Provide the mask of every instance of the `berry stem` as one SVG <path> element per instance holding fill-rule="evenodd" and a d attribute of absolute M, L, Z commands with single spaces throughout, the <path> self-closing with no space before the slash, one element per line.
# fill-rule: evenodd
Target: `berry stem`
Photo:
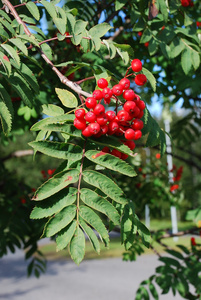
<path fill-rule="evenodd" d="M 131 69 L 131 65 L 130 67 L 128 67 L 124 77 L 127 77 L 127 75 L 130 69 Z"/>

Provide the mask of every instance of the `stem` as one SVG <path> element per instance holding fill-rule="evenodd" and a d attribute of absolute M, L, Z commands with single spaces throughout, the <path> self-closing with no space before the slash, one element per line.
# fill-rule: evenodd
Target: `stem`
<path fill-rule="evenodd" d="M 79 214 L 80 198 L 81 183 L 82 175 L 83 166 L 85 154 L 86 141 L 87 141 L 86 139 L 84 144 L 82 158 L 81 162 L 80 171 L 78 183 L 78 187 L 77 202 L 77 223 L 79 223 Z"/>

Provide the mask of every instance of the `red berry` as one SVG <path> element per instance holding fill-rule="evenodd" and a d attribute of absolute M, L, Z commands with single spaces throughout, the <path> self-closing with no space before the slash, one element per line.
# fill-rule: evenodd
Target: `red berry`
<path fill-rule="evenodd" d="M 110 153 L 110 151 L 109 147 L 105 147 L 101 150 L 103 151 L 101 152 Z"/>
<path fill-rule="evenodd" d="M 105 114 L 105 107 L 101 104 L 97 104 L 94 109 L 93 111 L 95 115 L 100 116 Z"/>
<path fill-rule="evenodd" d="M 138 59 L 134 59 L 131 63 L 131 67 L 134 72 L 140 72 L 142 69 L 142 62 Z"/>
<path fill-rule="evenodd" d="M 102 127 L 102 125 L 106 125 L 107 121 L 108 123 L 108 118 L 106 114 L 103 115 L 98 117 L 97 118 L 97 123 L 101 125 Z"/>
<path fill-rule="evenodd" d="M 135 83 L 140 86 L 144 85 L 147 81 L 147 79 L 145 75 L 143 74 L 140 74 L 136 75 L 135 79 Z"/>
<path fill-rule="evenodd" d="M 146 106 L 144 101 L 140 100 L 137 105 L 138 106 L 140 110 L 144 110 Z"/>
<path fill-rule="evenodd" d="M 83 130 L 82 131 L 82 135 L 86 137 L 88 137 L 92 136 L 92 134 L 89 129 L 89 126 L 88 126 Z"/>
<path fill-rule="evenodd" d="M 144 113 L 144 111 L 140 111 L 140 112 L 137 117 L 139 118 L 137 119 L 141 119 L 143 117 Z"/>
<path fill-rule="evenodd" d="M 119 158 L 121 158 L 122 154 L 121 152 L 115 149 L 113 149 L 111 153 L 113 155 Z"/>
<path fill-rule="evenodd" d="M 74 125 L 77 129 L 82 130 L 84 130 L 86 127 L 86 121 L 83 119 L 80 120 L 76 118 L 74 120 Z"/>
<path fill-rule="evenodd" d="M 120 125 L 119 128 L 115 133 L 116 136 L 122 136 L 123 135 L 125 131 L 124 127 Z"/>
<path fill-rule="evenodd" d="M 85 114 L 85 110 L 81 108 L 82 109 L 79 109 L 75 110 L 75 115 L 77 119 L 84 119 Z"/>
<path fill-rule="evenodd" d="M 136 106 L 134 110 L 131 115 L 133 119 L 134 118 L 138 118 L 136 117 L 140 118 L 138 117 L 141 111 L 140 110 L 137 106 Z"/>
<path fill-rule="evenodd" d="M 143 133 L 139 130 L 136 130 L 135 133 L 134 140 L 137 140 L 141 138 L 142 134 Z"/>
<path fill-rule="evenodd" d="M 189 1 L 187 0 L 181 0 L 181 5 L 185 7 L 189 6 Z"/>
<path fill-rule="evenodd" d="M 119 128 L 119 124 L 115 121 L 111 121 L 108 126 L 108 127 L 110 134 L 114 134 Z"/>
<path fill-rule="evenodd" d="M 136 104 L 137 106 L 140 100 L 141 100 L 139 96 L 135 94 L 135 96 L 134 100 Z"/>
<path fill-rule="evenodd" d="M 102 90 L 103 98 L 106 99 L 110 99 L 112 97 L 113 93 L 111 89 L 107 87 Z"/>
<path fill-rule="evenodd" d="M 142 36 L 143 33 L 140 31 L 139 33 L 138 31 L 138 36 Z"/>
<path fill-rule="evenodd" d="M 100 90 L 94 90 L 93 95 L 93 97 L 97 100 L 101 100 L 103 97 L 102 91 Z"/>
<path fill-rule="evenodd" d="M 126 78 L 124 78 L 120 80 L 119 84 L 122 85 L 122 86 L 124 90 L 129 89 L 130 85 L 130 80 Z"/>
<path fill-rule="evenodd" d="M 122 85 L 118 84 L 113 86 L 112 91 L 114 95 L 119 96 L 123 93 L 123 89 Z"/>
<path fill-rule="evenodd" d="M 129 112 L 127 113 L 132 113 L 134 110 L 136 106 L 135 102 L 131 101 L 127 101 L 124 105 L 123 107 L 125 111 Z"/>
<path fill-rule="evenodd" d="M 145 45 L 143 46 L 148 47 L 149 46 L 149 42 L 147 42 L 143 44 Z"/>
<path fill-rule="evenodd" d="M 135 136 L 135 131 L 132 129 L 130 128 L 126 130 L 124 136 L 125 134 L 125 138 L 129 140 L 133 140 Z"/>
<path fill-rule="evenodd" d="M 100 129 L 101 129 L 99 124 L 97 123 L 90 123 L 88 127 L 90 132 L 95 135 L 95 134 L 99 133 Z"/>
<path fill-rule="evenodd" d="M 108 131 L 108 125 L 102 125 L 101 127 L 101 131 L 100 131 L 102 135 L 105 135 Z"/>
<path fill-rule="evenodd" d="M 128 112 L 124 110 L 120 110 L 117 114 L 118 119 L 120 122 L 123 121 L 128 121 L 130 116 L 129 117 L 129 113 Z"/>
<path fill-rule="evenodd" d="M 126 160 L 129 156 L 129 155 L 122 153 L 121 158 L 122 160 Z"/>
<path fill-rule="evenodd" d="M 122 142 L 126 145 L 132 150 L 134 149 L 136 145 L 135 145 L 134 141 L 124 141 Z"/>
<path fill-rule="evenodd" d="M 136 119 L 132 121 L 132 127 L 131 125 L 132 129 L 137 130 L 141 130 L 142 129 L 144 125 L 143 121 L 139 119 Z"/>
<path fill-rule="evenodd" d="M 134 100 L 136 95 L 135 94 L 133 90 L 129 89 L 127 90 L 125 90 L 123 94 L 123 98 L 127 101 L 133 101 Z"/>
<path fill-rule="evenodd" d="M 88 97 L 85 102 L 86 107 L 90 109 L 93 109 L 97 104 L 97 103 L 96 99 L 92 97 Z"/>
<path fill-rule="evenodd" d="M 96 114 L 95 116 L 94 112 L 90 111 L 88 112 L 87 112 L 85 116 L 85 120 L 90 123 L 94 123 L 96 120 Z"/>
<path fill-rule="evenodd" d="M 108 85 L 108 81 L 104 78 L 100 78 L 99 80 L 98 78 L 97 84 L 99 88 L 103 89 L 107 87 Z"/>
<path fill-rule="evenodd" d="M 114 120 L 115 116 L 116 116 L 114 111 L 107 111 L 105 114 L 107 115 L 108 119 L 109 122 L 113 120 Z"/>

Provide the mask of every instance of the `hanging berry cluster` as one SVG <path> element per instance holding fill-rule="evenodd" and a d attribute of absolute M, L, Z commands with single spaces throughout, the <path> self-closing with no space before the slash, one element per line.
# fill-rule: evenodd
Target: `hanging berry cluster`
<path fill-rule="evenodd" d="M 181 0 L 181 5 L 185 7 L 189 6 L 193 7 L 191 6 L 194 6 L 194 4 L 192 0 Z"/>
<path fill-rule="evenodd" d="M 106 134 L 109 135 L 124 136 L 125 139 L 130 141 L 140 139 L 142 135 L 141 129 L 143 128 L 143 121 L 141 119 L 144 113 L 145 104 L 135 92 L 130 87 L 130 81 L 127 77 L 134 75 L 135 77 L 134 81 L 137 85 L 141 86 L 145 84 L 147 80 L 146 76 L 143 74 L 134 74 L 142 71 L 142 62 L 138 59 L 134 59 L 128 69 L 124 78 L 120 80 L 118 84 L 114 85 L 111 90 L 108 86 L 108 82 L 106 79 L 102 78 L 98 80 L 97 84 L 100 89 L 94 90 L 93 97 L 88 97 L 85 102 L 85 106 L 90 110 L 87 112 L 82 108 L 75 110 L 75 116 L 74 125 L 77 129 L 82 130 L 82 135 L 86 137 L 92 136 L 96 138 Z M 101 103 L 102 99 L 106 105 L 110 104 L 111 98 L 116 100 L 116 111 L 110 110 L 106 111 L 105 106 Z M 125 101 L 124 104 L 117 98 L 122 95 Z M 130 69 L 132 69 L 134 73 L 127 75 Z M 132 150 L 134 149 L 132 143 Z"/>

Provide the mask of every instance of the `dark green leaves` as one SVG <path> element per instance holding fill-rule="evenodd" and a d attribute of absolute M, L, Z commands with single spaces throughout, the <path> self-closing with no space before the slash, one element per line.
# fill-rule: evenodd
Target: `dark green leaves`
<path fill-rule="evenodd" d="M 133 168 L 128 164 L 120 159 L 112 155 L 104 153 L 105 152 L 93 150 L 88 150 L 85 155 L 88 159 L 97 164 L 105 167 L 114 171 L 116 171 L 122 174 L 126 175 L 130 177 L 133 177 L 137 175 Z"/>
<path fill-rule="evenodd" d="M 85 237 L 83 232 L 78 226 L 75 231 L 75 233 L 70 243 L 70 253 L 72 258 L 75 262 L 75 263 L 79 265 L 82 260 L 83 260 L 85 252 Z"/>

